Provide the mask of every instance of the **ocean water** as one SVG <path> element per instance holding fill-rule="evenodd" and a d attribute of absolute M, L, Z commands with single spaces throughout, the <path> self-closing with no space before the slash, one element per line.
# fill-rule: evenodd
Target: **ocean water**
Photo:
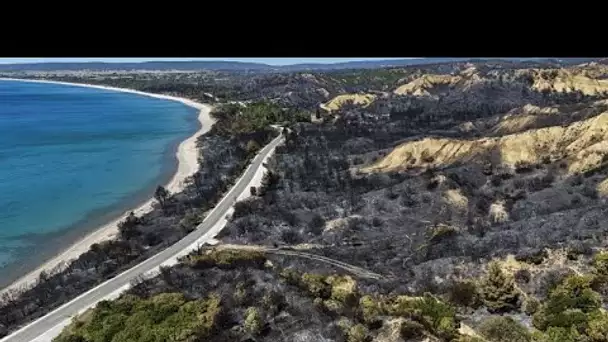
<path fill-rule="evenodd" d="M 14 275 L 10 269 L 20 268 L 24 271 L 25 264 L 37 263 L 59 251 L 61 244 L 65 245 L 90 232 L 93 228 L 109 221 L 152 195 L 155 187 L 168 181 L 177 168 L 175 152 L 179 143 L 196 132 L 200 126 L 197 119 L 197 110 L 178 102 L 119 92 L 74 86 L 0 80 L 0 278 L 5 282 Z"/>

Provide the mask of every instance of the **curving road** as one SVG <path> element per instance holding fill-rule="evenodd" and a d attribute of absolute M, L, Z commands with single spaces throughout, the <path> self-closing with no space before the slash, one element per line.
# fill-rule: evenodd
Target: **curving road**
<path fill-rule="evenodd" d="M 49 342 L 61 332 L 62 328 L 69 324 L 72 317 L 92 307 L 100 301 L 117 297 L 120 293 L 129 288 L 131 282 L 141 276 L 148 276 L 158 271 L 159 266 L 175 264 L 178 258 L 195 249 L 200 245 L 211 240 L 225 222 L 225 216 L 229 213 L 237 199 L 244 194 L 249 194 L 249 185 L 257 171 L 261 168 L 265 160 L 284 139 L 283 135 L 281 134 L 259 152 L 237 182 L 195 230 L 178 242 L 159 253 L 126 271 L 88 291 L 44 316 L 0 340 L 0 342 Z"/>

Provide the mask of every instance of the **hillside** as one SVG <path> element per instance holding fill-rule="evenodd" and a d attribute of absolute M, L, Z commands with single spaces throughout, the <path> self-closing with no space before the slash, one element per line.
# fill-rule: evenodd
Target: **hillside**
<path fill-rule="evenodd" d="M 553 126 L 536 129 L 532 129 L 519 133 L 509 135 L 472 140 L 466 140 L 426 138 L 422 140 L 402 144 L 378 162 L 361 170 L 365 172 L 382 172 L 401 171 L 411 169 L 421 169 L 445 168 L 455 164 L 476 163 L 489 163 L 495 166 L 507 166 L 514 170 L 518 165 L 557 162 L 562 163 L 567 170 L 566 175 L 584 172 L 597 167 L 604 161 L 608 159 L 608 146 L 605 142 L 608 130 L 608 111 L 592 118 L 565 126 Z M 494 128 L 493 132 L 505 130 L 505 126 L 502 121 Z M 513 126 L 510 122 L 509 129 Z"/>
<path fill-rule="evenodd" d="M 439 94 L 443 93 L 451 88 L 458 86 L 462 89 L 462 85 L 458 85 L 458 82 L 462 79 L 459 77 L 444 75 L 424 75 L 410 82 L 400 86 L 393 92 L 398 95 L 411 94 L 421 96 L 425 95 L 428 96 L 435 94 Z"/>
<path fill-rule="evenodd" d="M 343 94 L 335 97 L 331 99 L 331 100 L 324 104 L 324 108 L 330 111 L 334 111 L 342 109 L 346 104 L 351 105 L 360 106 L 364 108 L 370 105 L 376 98 L 376 96 L 372 94 Z"/>
<path fill-rule="evenodd" d="M 49 78 L 125 86 L 164 93 L 183 94 L 205 101 L 207 91 L 216 97 L 217 136 L 207 137 L 205 154 L 216 144 L 222 148 L 215 161 L 231 156 L 233 162 L 242 165 L 250 139 L 263 143 L 269 136 L 256 134 L 270 124 L 287 124 L 286 142 L 267 163 L 268 173 L 252 198 L 238 203 L 215 248 L 205 247 L 153 278 L 141 281 L 120 299 L 102 304 L 69 326 L 56 341 L 134 341 L 180 335 L 174 340 L 243 341 L 342 341 L 350 342 L 453 341 L 607 341 L 608 261 L 607 253 L 608 213 L 605 208 L 608 197 L 608 96 L 604 92 L 604 65 L 600 62 L 575 65 L 555 62 L 461 61 L 451 63 L 378 69 L 283 73 L 269 75 L 185 74 L 126 74 L 121 76 L 46 74 Z M 0 305 L 0 323 L 10 330 L 63 303 L 129 262 L 116 246 L 110 255 L 93 252 L 67 270 L 41 280 L 37 287 Z M 202 218 L 216 192 L 199 179 L 171 210 L 162 234 L 175 238 L 177 229 Z M 117 243 L 123 248 L 147 243 L 143 235 L 154 231 L 149 224 L 139 223 Z M 218 169 L 206 162 L 204 174 L 234 173 L 234 168 Z M 96 265 L 118 265 L 97 275 Z M 229 149 L 232 136 L 237 137 L 238 153 Z M 179 216 L 185 205 L 197 215 Z M 148 308 L 154 315 L 144 315 L 141 308 Z M 200 186 L 205 196 L 194 196 Z"/>

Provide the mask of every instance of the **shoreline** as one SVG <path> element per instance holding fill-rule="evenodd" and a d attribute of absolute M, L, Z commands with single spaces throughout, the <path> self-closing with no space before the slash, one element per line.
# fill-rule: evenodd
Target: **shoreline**
<path fill-rule="evenodd" d="M 213 106 L 200 103 L 189 99 L 166 95 L 143 92 L 131 89 L 89 84 L 85 84 L 57 81 L 29 79 L 0 78 L 0 80 L 37 83 L 43 83 L 85 87 L 111 91 L 115 91 L 179 102 L 186 105 L 199 110 L 198 119 L 200 126 L 198 130 L 191 136 L 178 144 L 175 156 L 177 160 L 177 168 L 168 183 L 164 184 L 165 188 L 172 193 L 181 192 L 184 188 L 184 180 L 196 172 L 199 168 L 196 141 L 200 136 L 208 132 L 216 121 L 209 114 Z M 149 197 L 146 201 L 126 210 L 119 216 L 107 223 L 92 229 L 90 233 L 70 244 L 68 248 L 61 251 L 50 258 L 45 260 L 36 268 L 28 272 L 0 290 L 0 294 L 13 289 L 18 290 L 27 288 L 37 280 L 42 271 L 48 272 L 70 262 L 89 250 L 91 245 L 116 238 L 118 231 L 118 225 L 132 210 L 137 217 L 152 211 L 154 199 Z"/>

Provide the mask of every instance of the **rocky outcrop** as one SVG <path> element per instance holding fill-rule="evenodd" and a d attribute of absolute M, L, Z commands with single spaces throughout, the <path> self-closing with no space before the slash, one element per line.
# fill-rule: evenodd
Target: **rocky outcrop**
<path fill-rule="evenodd" d="M 371 94 L 343 94 L 335 97 L 323 105 L 324 109 L 330 111 L 334 111 L 342 109 L 346 105 L 352 105 L 359 106 L 364 108 L 370 105 L 377 97 L 377 95 Z"/>

